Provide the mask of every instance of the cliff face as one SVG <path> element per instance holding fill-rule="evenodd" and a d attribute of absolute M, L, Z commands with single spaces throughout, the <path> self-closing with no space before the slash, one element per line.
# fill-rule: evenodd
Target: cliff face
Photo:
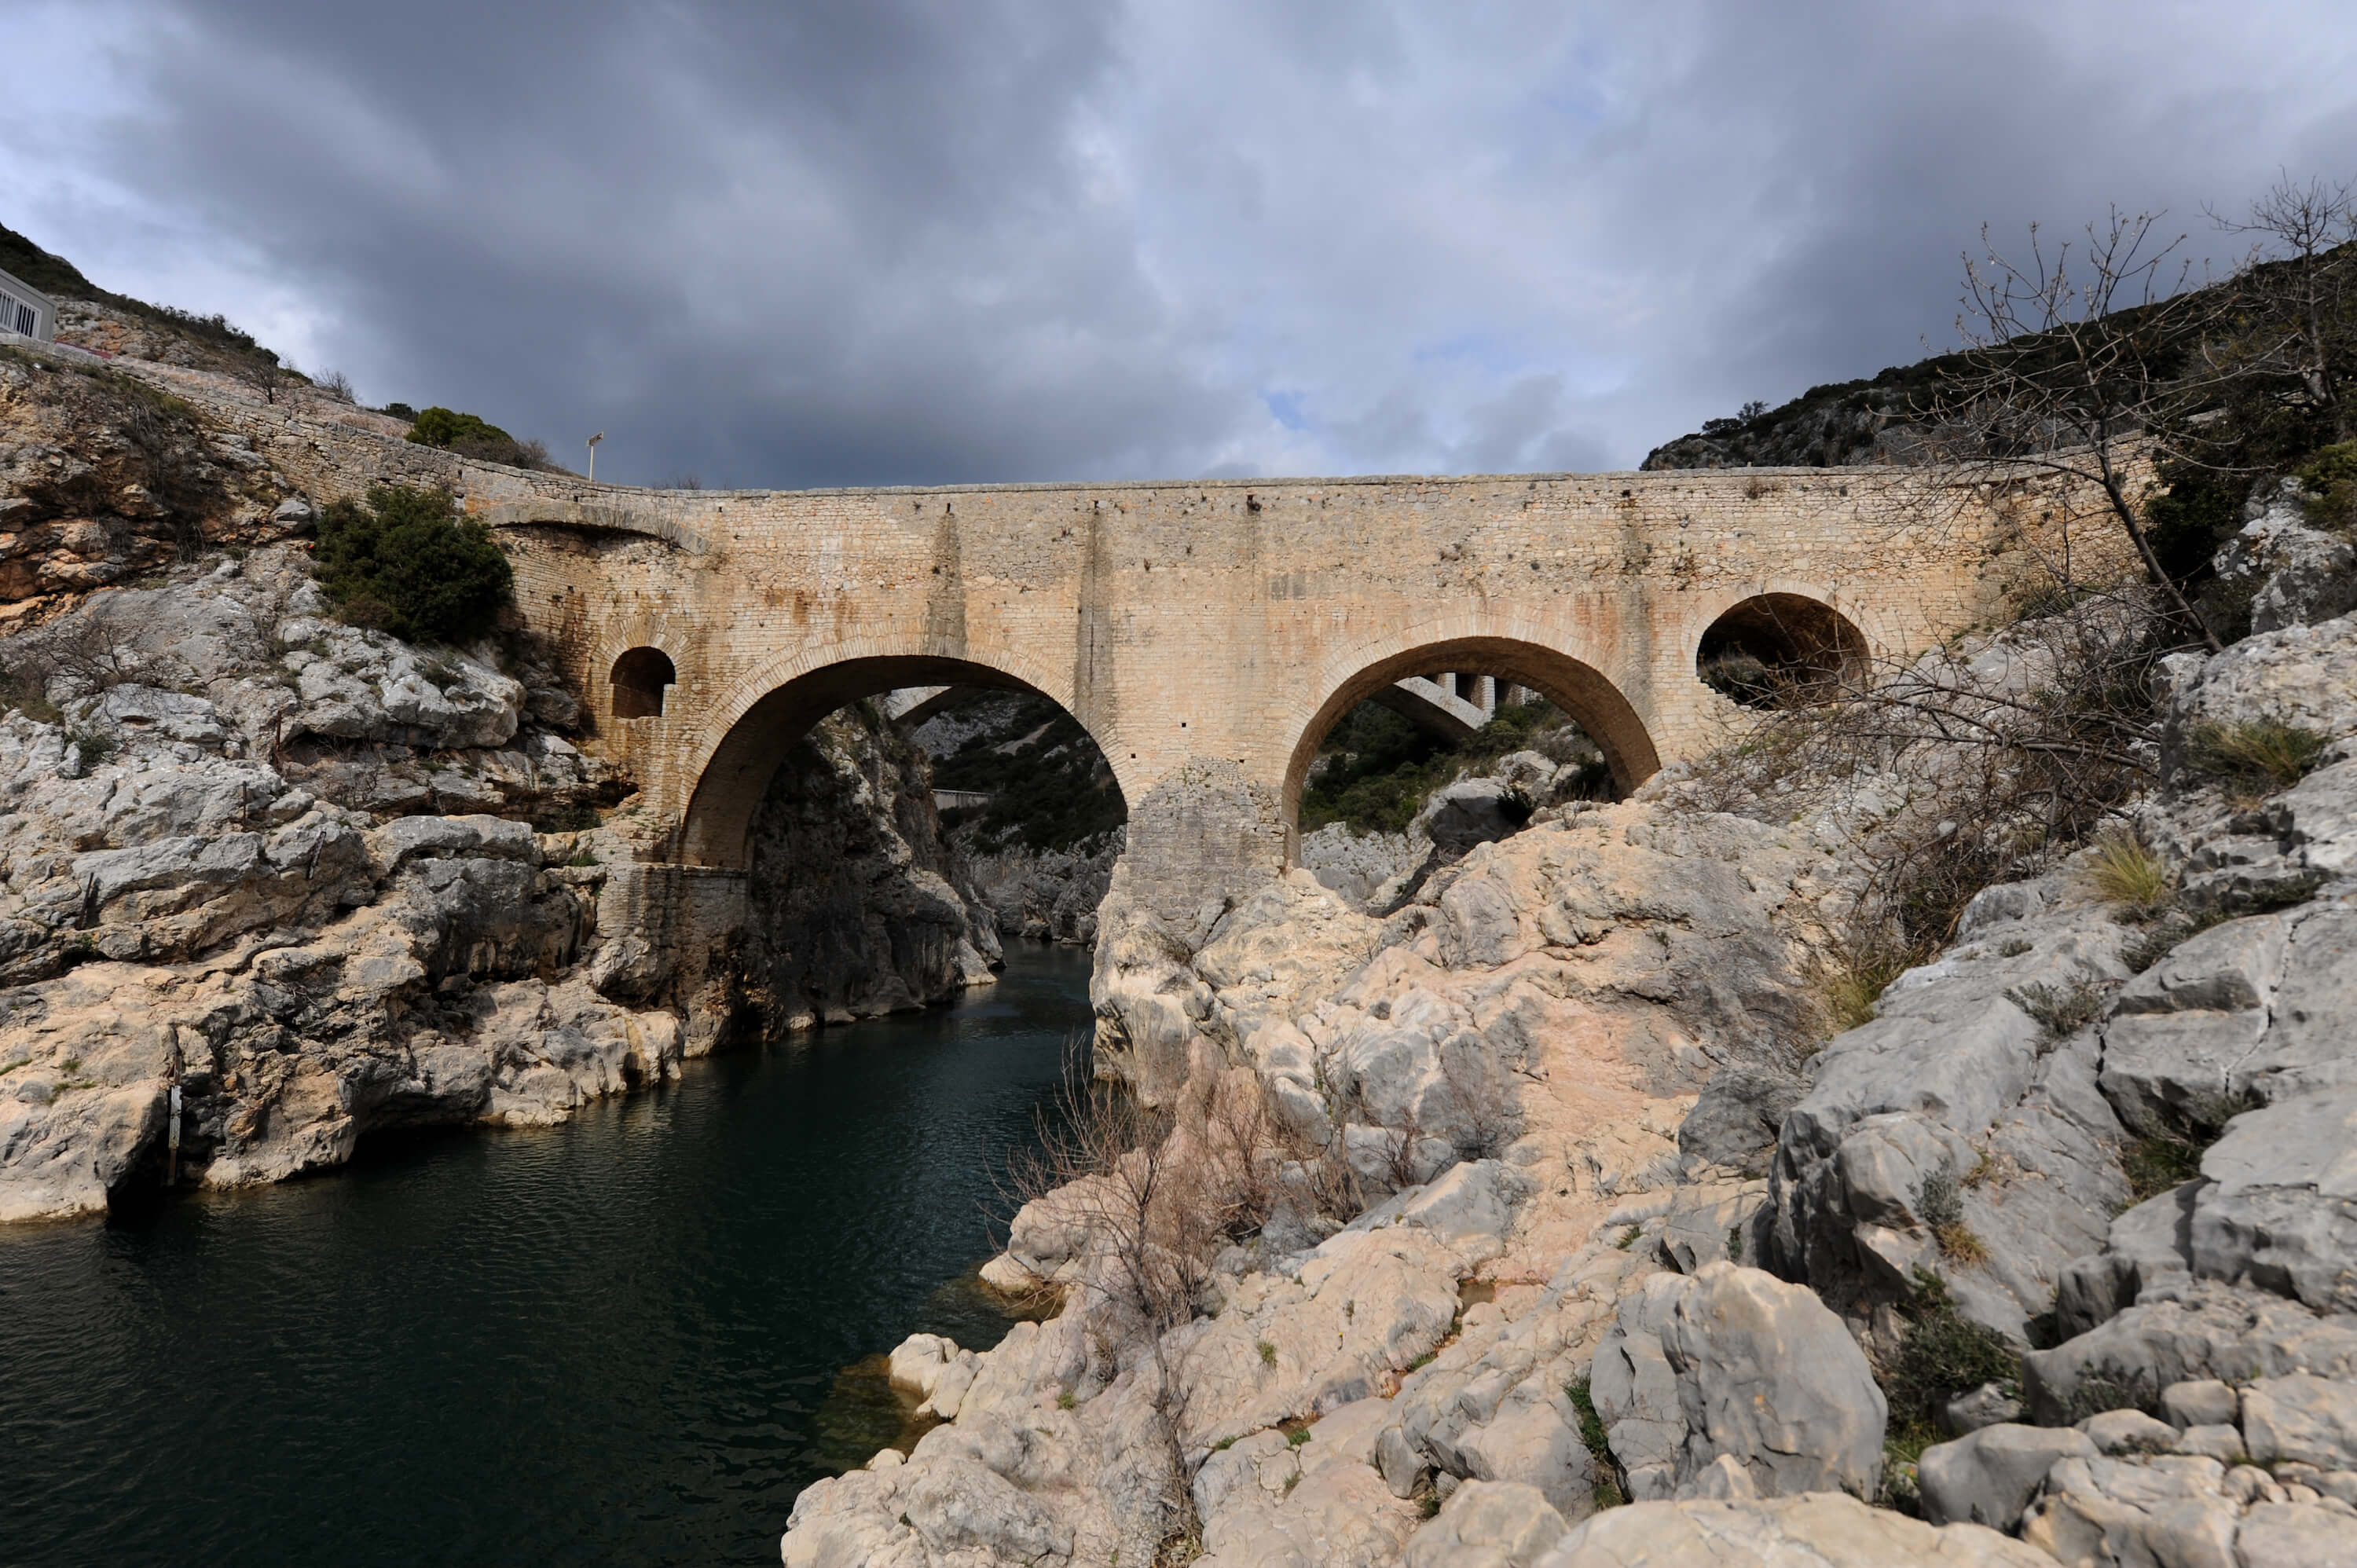
<path fill-rule="evenodd" d="M 302 545 L 316 509 L 234 433 L 132 376 L 61 352 L 0 350 L 0 1221 L 87 1213 L 164 1181 L 177 1129 L 179 1180 L 222 1186 L 274 1180 L 345 1160 L 371 1130 L 399 1124 L 561 1121 L 592 1098 L 659 1081 L 743 1026 L 792 1026 L 922 1004 L 988 977 L 996 933 L 942 844 L 922 757 L 871 717 L 833 719 L 787 763 L 761 820 L 751 940 L 712 951 L 646 916 L 623 869 L 651 850 L 629 779 L 580 746 L 580 703 L 529 638 L 501 633 L 468 648 L 422 648 L 334 619 Z M 114 349 L 171 360 L 167 341 L 118 336 Z M 181 356 L 182 376 L 212 375 L 203 357 Z"/>
<path fill-rule="evenodd" d="M 1000 951 L 996 924 L 957 856 L 942 840 L 926 758 L 866 703 L 834 714 L 788 753 L 753 823 L 749 914 L 742 961 L 748 998 L 768 1028 L 800 1028 L 921 1006 L 968 985 L 990 983 Z"/>

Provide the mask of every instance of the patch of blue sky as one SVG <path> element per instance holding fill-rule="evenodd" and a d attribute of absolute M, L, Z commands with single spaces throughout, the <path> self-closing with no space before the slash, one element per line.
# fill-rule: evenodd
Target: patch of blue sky
<path fill-rule="evenodd" d="M 1468 372 L 1477 381 L 1499 387 L 1534 373 L 1561 375 L 1567 389 L 1577 395 L 1601 395 L 1624 386 L 1636 369 L 1628 356 L 1599 353 L 1565 345 L 1544 358 L 1532 355 L 1528 345 L 1510 343 L 1491 333 L 1476 331 L 1413 347 L 1409 351 L 1412 362 Z"/>
<path fill-rule="evenodd" d="M 1286 430 L 1300 433 L 1311 430 L 1312 424 L 1305 408 L 1307 394 L 1298 391 L 1272 391 L 1262 392 L 1261 400 L 1272 416 Z"/>

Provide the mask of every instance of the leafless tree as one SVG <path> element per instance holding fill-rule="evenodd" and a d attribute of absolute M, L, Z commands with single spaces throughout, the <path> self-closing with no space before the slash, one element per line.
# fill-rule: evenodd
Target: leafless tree
<path fill-rule="evenodd" d="M 2357 236 L 2357 189 L 2315 178 L 2303 188 L 2285 176 L 2254 204 L 2246 220 L 2234 220 L 2210 214 L 2221 230 L 2257 237 L 2260 253 L 2237 280 L 2236 303 L 2243 309 L 2242 331 L 2213 356 L 2247 374 L 2279 375 L 2298 389 L 2296 395 L 2329 427 L 2335 441 L 2357 436 L 2357 412 L 2346 385 L 2357 340 L 2357 256 L 2346 249 Z"/>
<path fill-rule="evenodd" d="M 2132 548 L 2144 577 L 2179 623 L 2214 651 L 2222 642 L 2163 564 L 2144 521 L 2145 494 L 2156 467 L 2171 460 L 2201 464 L 2213 456 L 2198 435 L 2201 415 L 2215 406 L 2235 373 L 2191 350 L 2229 324 L 2233 307 L 2226 291 L 2195 287 L 2191 264 L 2176 256 L 2182 240 L 2162 240 L 2156 215 L 2115 212 L 2105 223 L 2087 227 L 2085 245 L 2048 248 L 2033 224 L 2026 259 L 2017 262 L 1996 250 L 1984 229 L 1983 256 L 1966 258 L 1959 371 L 1942 380 L 1915 413 L 1928 430 L 1928 454 L 1986 486 L 2004 488 L 2028 477 L 2051 479 L 2045 492 L 2062 512 L 2058 533 L 2067 538 L 2074 522 L 2095 521 L 2114 529 Z"/>
<path fill-rule="evenodd" d="M 231 372 L 234 379 L 263 395 L 266 404 L 274 404 L 279 392 L 292 378 L 292 367 L 282 364 L 275 352 L 257 348 L 252 352 L 237 356 L 232 362 Z"/>

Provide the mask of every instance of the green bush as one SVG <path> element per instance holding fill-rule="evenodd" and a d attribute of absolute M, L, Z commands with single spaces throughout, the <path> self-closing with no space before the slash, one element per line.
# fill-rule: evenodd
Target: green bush
<path fill-rule="evenodd" d="M 521 440 L 474 414 L 436 406 L 416 413 L 407 441 L 455 452 L 460 456 L 526 468 L 554 468 L 544 445 L 536 440 Z"/>
<path fill-rule="evenodd" d="M 2309 496 L 2306 506 L 2307 519 L 2312 525 L 2338 531 L 2357 528 L 2357 440 L 2327 446 L 2315 453 L 2297 472 Z"/>
<path fill-rule="evenodd" d="M 1896 1435 L 1935 1431 L 1939 1412 L 1947 1400 L 1987 1383 L 2018 1384 L 2021 1369 L 2018 1351 L 2000 1332 L 1962 1316 L 1940 1276 L 1920 1267 L 1913 1275 L 1913 1297 L 1903 1309 L 1910 1322 L 1895 1361 L 1885 1370 L 1885 1391 L 1889 1398 L 1890 1427 Z"/>
<path fill-rule="evenodd" d="M 331 503 L 321 520 L 314 561 L 316 575 L 347 622 L 416 640 L 457 643 L 489 632 L 510 594 L 512 575 L 508 561 L 482 523 L 457 517 L 450 491 L 377 484 L 370 489 L 365 504 L 346 500 Z"/>
<path fill-rule="evenodd" d="M 417 413 L 406 439 L 413 443 L 447 449 L 467 441 L 513 441 L 508 433 L 476 415 L 434 405 Z"/>

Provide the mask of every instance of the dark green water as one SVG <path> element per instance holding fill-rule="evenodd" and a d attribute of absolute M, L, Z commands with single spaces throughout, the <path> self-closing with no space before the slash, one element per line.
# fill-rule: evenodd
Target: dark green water
<path fill-rule="evenodd" d="M 1055 1086 L 1064 1036 L 1086 1023 L 1087 955 L 1017 944 L 1000 984 L 955 1005 L 691 1064 L 681 1084 L 594 1107 L 559 1129 L 445 1133 L 368 1147 L 350 1168 L 260 1192 L 177 1200 L 137 1220 L 0 1231 L 0 1563 L 768 1563 L 801 1487 L 864 1459 L 896 1435 L 901 1413 L 877 1377 L 843 1371 L 920 1328 L 987 1347 L 1008 1325 L 964 1277 L 989 1251 L 983 1209 L 998 1208 L 992 1180 Z"/>

